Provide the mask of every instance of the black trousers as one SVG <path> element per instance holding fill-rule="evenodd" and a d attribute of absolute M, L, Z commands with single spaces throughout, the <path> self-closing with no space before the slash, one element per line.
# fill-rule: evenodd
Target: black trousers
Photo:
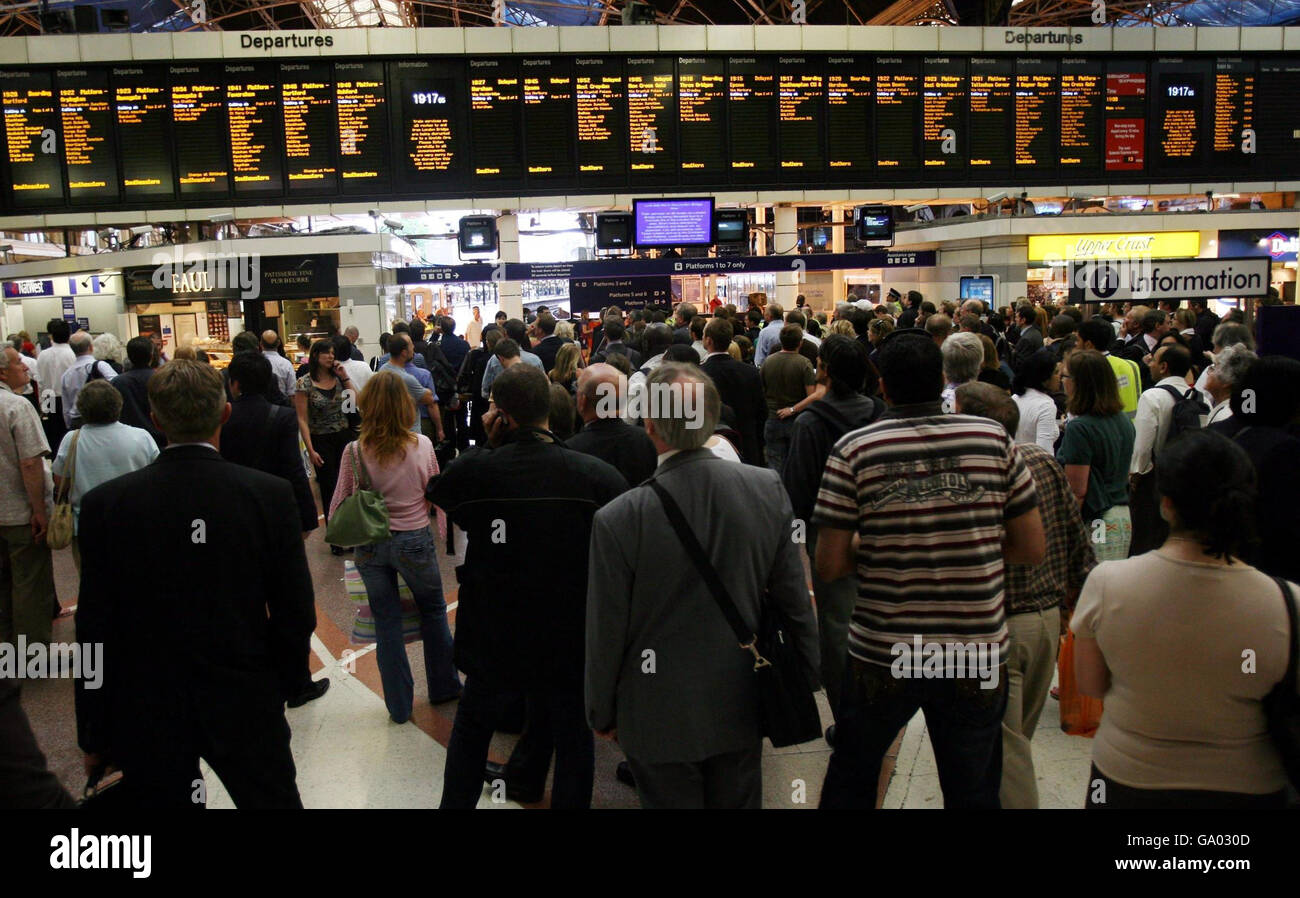
<path fill-rule="evenodd" d="M 42 424 L 52 455 L 56 454 L 63 438 L 69 430 L 63 415 L 63 402 L 61 396 L 54 395 L 54 410 L 44 416 Z"/>
<path fill-rule="evenodd" d="M 628 761 L 635 778 L 637 790 L 643 809 L 760 809 L 762 804 L 762 786 L 761 763 L 762 741 L 747 749 L 711 757 L 699 762 L 667 763 L 646 763 L 629 756 Z"/>
<path fill-rule="evenodd" d="M 1286 790 L 1273 793 L 1255 794 L 1202 790 L 1163 790 L 1135 788 L 1121 784 L 1107 777 L 1092 765 L 1085 807 L 1089 809 L 1238 810 L 1283 809 L 1286 805 Z"/>
<path fill-rule="evenodd" d="M 1129 557 L 1134 557 L 1160 547 L 1168 537 L 1169 527 L 1160 514 L 1159 497 L 1156 487 L 1156 475 L 1153 471 L 1140 476 L 1136 487 L 1132 492 L 1130 503 L 1132 534 Z"/>
<path fill-rule="evenodd" d="M 349 428 L 333 433 L 312 434 L 313 449 L 321 456 L 323 464 L 318 466 L 313 464 L 319 486 L 323 511 L 328 519 L 329 509 L 338 479 L 343 453 L 348 443 L 354 439 L 354 434 Z"/>

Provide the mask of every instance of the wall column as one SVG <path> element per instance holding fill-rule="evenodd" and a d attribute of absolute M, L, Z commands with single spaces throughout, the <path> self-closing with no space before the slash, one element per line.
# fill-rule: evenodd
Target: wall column
<path fill-rule="evenodd" d="M 797 208 L 790 205 L 779 205 L 775 208 L 773 249 L 777 254 L 797 256 L 798 231 L 797 226 Z M 803 273 L 801 266 L 795 266 L 793 263 L 801 260 L 791 259 L 792 265 L 789 271 L 781 270 L 776 273 L 776 300 L 785 312 L 794 308 Z"/>
<path fill-rule="evenodd" d="M 520 262 L 518 216 L 514 213 L 508 213 L 498 217 L 497 221 L 499 236 L 499 261 L 505 263 L 516 263 Z M 498 280 L 497 285 L 500 308 L 505 312 L 509 318 L 523 320 L 524 316 L 522 297 L 522 282 Z"/>

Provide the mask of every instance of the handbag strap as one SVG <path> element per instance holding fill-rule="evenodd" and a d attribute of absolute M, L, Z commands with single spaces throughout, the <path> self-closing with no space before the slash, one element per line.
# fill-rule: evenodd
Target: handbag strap
<path fill-rule="evenodd" d="M 354 451 L 352 455 L 354 478 L 360 489 L 370 491 L 372 488 L 368 471 L 360 454 L 360 439 L 352 441 Z M 360 467 L 360 476 L 358 476 L 358 464 Z"/>
<path fill-rule="evenodd" d="M 72 441 L 69 446 L 67 475 L 60 487 L 59 494 L 56 501 L 61 502 L 67 501 L 75 482 L 75 474 L 77 447 L 81 430 L 79 429 L 72 434 Z"/>
<path fill-rule="evenodd" d="M 708 560 L 705 550 L 696 537 L 679 505 L 667 490 L 654 478 L 647 483 L 660 499 L 670 523 L 709 589 L 712 596 L 734 632 L 741 648 L 751 652 L 755 660 L 754 670 L 769 666 L 769 662 L 762 656 L 757 647 L 757 637 L 745 623 L 720 576 Z"/>
<path fill-rule="evenodd" d="M 1295 597 L 1286 579 L 1274 576 L 1274 580 L 1281 589 L 1286 607 L 1289 625 L 1288 638 L 1288 663 L 1286 673 L 1282 682 L 1287 683 L 1300 695 L 1300 684 L 1297 677 L 1297 669 L 1300 664 L 1300 628 L 1297 623 L 1297 614 Z"/>

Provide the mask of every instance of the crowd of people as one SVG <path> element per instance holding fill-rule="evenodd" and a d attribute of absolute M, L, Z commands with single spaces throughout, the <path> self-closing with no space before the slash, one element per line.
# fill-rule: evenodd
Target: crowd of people
<path fill-rule="evenodd" d="M 617 772 L 647 807 L 761 807 L 763 741 L 752 662 L 717 603 L 720 586 L 755 633 L 770 609 L 780 610 L 809 690 L 824 686 L 832 715 L 822 807 L 876 808 L 883 757 L 917 711 L 924 711 L 946 807 L 1038 807 L 1032 737 L 1052 692 L 1063 636 L 1073 641 L 1077 689 L 1104 701 L 1089 783 L 1079 782 L 1079 803 L 1097 807 L 1272 807 L 1286 802 L 1287 779 L 1263 707 L 1285 675 L 1300 503 L 1288 465 L 1300 443 L 1300 361 L 1256 355 L 1252 330 L 1205 307 L 1082 309 L 1024 302 L 995 312 L 979 300 L 935 303 L 893 290 L 879 303 L 853 296 L 824 313 L 776 304 L 603 310 L 595 324 L 550 313 L 482 322 L 478 308 L 464 339 L 449 316 L 395 322 L 368 363 L 347 333 L 310 343 L 296 371 L 273 332 L 238 334 L 224 373 L 196 358 L 166 360 L 147 336 L 120 343 L 49 325 L 52 343 L 30 363 L 21 345 L 0 357 L 0 537 L 6 545 L 0 639 L 50 640 L 53 594 L 46 455 L 78 522 L 72 546 L 81 575 L 77 639 L 105 644 L 110 676 L 102 689 L 77 688 L 78 737 L 90 772 L 117 767 L 140 805 L 187 805 L 200 756 L 209 762 L 239 806 L 300 806 L 284 709 L 325 693 L 306 666 L 316 607 L 303 538 L 358 494 L 379 494 L 388 514 L 388 538 L 332 551 L 353 556 L 373 613 L 384 701 L 394 725 L 411 719 L 416 693 L 403 635 L 399 579 L 415 598 L 429 703 L 456 702 L 440 806 L 473 808 L 494 782 L 514 801 L 540 801 L 554 760 L 551 807 L 590 807 L 597 737 L 615 742 L 625 757 Z M 453 637 L 438 559 L 449 527 L 465 533 Z M 507 764 L 488 762 L 488 741 L 513 716 L 523 732 Z M 161 561 L 140 591 L 128 542 L 145 539 Z M 544 570 L 527 561 L 559 538 L 566 551 Z M 1243 646 L 1258 660 L 1244 673 Z"/>

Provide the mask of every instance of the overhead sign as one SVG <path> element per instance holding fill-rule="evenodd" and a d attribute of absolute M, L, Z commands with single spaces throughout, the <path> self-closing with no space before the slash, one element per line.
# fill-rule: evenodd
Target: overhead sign
<path fill-rule="evenodd" d="M 581 262 L 538 263 L 477 263 L 401 268 L 396 271 L 396 283 L 407 285 L 431 283 L 491 281 L 500 282 L 586 278 L 614 278 L 695 275 L 719 275 L 792 271 L 799 273 L 848 269 L 911 267 L 933 267 L 936 263 L 936 252 L 930 251 L 902 251 L 745 257 L 666 258 L 639 260 L 622 259 Z"/>
<path fill-rule="evenodd" d="M 5 298 L 42 297 L 55 295 L 54 286 L 52 280 L 28 280 L 7 281 L 3 285 L 3 294 Z"/>
<path fill-rule="evenodd" d="M 1225 256 L 1266 256 L 1277 262 L 1297 261 L 1297 250 L 1300 246 L 1296 230 L 1277 230 L 1240 229 L 1219 231 L 1218 244 L 1218 251 Z"/>
<path fill-rule="evenodd" d="M 630 278 L 587 278 L 575 279 L 570 282 L 570 311 L 576 314 L 584 311 L 597 312 L 611 305 L 615 305 L 624 310 L 642 309 L 649 305 L 668 305 L 672 300 L 671 278 L 665 276 Z"/>
<path fill-rule="evenodd" d="M 338 257 L 334 253 L 307 256 L 267 257 L 256 256 L 180 258 L 158 265 L 123 270 L 125 301 L 130 304 L 258 299 L 277 301 L 283 299 L 329 297 L 336 296 L 338 291 Z"/>
<path fill-rule="evenodd" d="M 1200 253 L 1200 235 L 1198 231 L 1174 232 L 1107 234 L 1033 235 L 1028 238 L 1028 258 L 1032 261 L 1077 261 L 1123 259 L 1138 257 L 1161 258 L 1195 258 Z"/>
<path fill-rule="evenodd" d="M 1148 259 L 1138 260 L 1071 263 L 1069 267 L 1070 302 L 1140 302 L 1153 307 L 1162 300 L 1228 297 L 1264 297 L 1269 289 L 1271 260 L 1265 257 L 1154 262 Z"/>

